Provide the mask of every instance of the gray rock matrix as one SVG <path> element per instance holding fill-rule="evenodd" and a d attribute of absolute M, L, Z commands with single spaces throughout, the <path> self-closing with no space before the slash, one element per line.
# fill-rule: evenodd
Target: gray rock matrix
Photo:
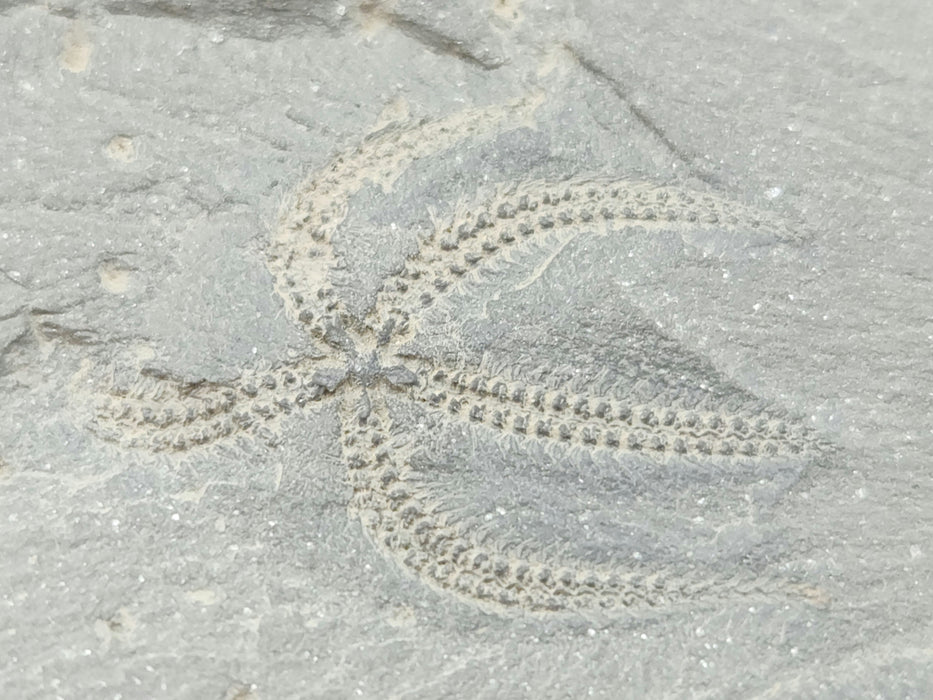
<path fill-rule="evenodd" d="M 655 4 L 576 2 L 125 2 L 0 3 L 0 696 L 7 698 L 776 698 L 928 698 L 933 687 L 933 470 L 933 358 L 933 251 L 933 12 L 915 3 Z"/>

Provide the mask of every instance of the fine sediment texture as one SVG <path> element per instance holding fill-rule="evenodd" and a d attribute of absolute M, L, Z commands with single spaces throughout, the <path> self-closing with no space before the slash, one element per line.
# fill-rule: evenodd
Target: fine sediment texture
<path fill-rule="evenodd" d="M 675 455 L 765 457 L 805 457 L 823 454 L 831 447 L 815 433 L 794 422 L 769 416 L 682 409 L 661 404 L 627 403 L 618 399 L 538 386 L 528 382 L 459 369 L 447 369 L 436 364 L 419 372 L 422 382 L 413 394 L 415 399 L 455 420 L 483 426 L 489 429 L 587 449 L 602 448 L 615 451 Z"/>
<path fill-rule="evenodd" d="M 269 443 L 276 442 L 282 417 L 320 399 L 333 389 L 333 375 L 341 373 L 338 368 L 316 370 L 312 361 L 307 359 L 261 371 L 248 371 L 232 382 L 186 381 L 162 374 L 144 373 L 130 387 L 116 385 L 111 381 L 100 382 L 96 390 L 89 428 L 101 437 L 124 446 L 145 448 L 154 451 L 183 451 L 245 434 Z"/>
<path fill-rule="evenodd" d="M 417 319 L 420 312 L 457 286 L 459 282 L 491 261 L 508 256 L 510 252 L 547 236 L 570 236 L 587 232 L 604 234 L 631 226 L 669 230 L 725 229 L 737 237 L 751 231 L 763 231 L 777 240 L 796 241 L 799 237 L 782 222 L 764 213 L 714 195 L 646 182 L 594 178 L 552 182 L 535 182 L 504 186 L 493 196 L 461 208 L 450 221 L 437 223 L 434 234 L 422 242 L 418 253 L 407 260 L 402 270 L 386 282 L 379 294 L 370 323 L 379 330 L 379 343 L 402 342 L 411 338 L 417 330 Z"/>
<path fill-rule="evenodd" d="M 650 183 L 600 178 L 507 184 L 443 221 L 397 274 L 386 281 L 366 319 L 352 318 L 334 293 L 327 276 L 337 263 L 331 237 L 345 219 L 352 196 L 369 181 L 387 190 L 417 158 L 439 153 L 468 138 L 479 138 L 531 116 L 537 103 L 528 98 L 513 104 L 468 111 L 437 121 L 380 131 L 303 182 L 282 214 L 269 246 L 267 262 L 289 317 L 320 341 L 324 353 L 267 369 L 247 370 L 235 382 L 185 382 L 169 375 L 148 373 L 122 388 L 114 382 L 99 383 L 90 428 L 102 437 L 128 446 L 180 452 L 241 435 L 273 444 L 284 418 L 315 402 L 337 399 L 352 498 L 349 506 L 377 545 L 391 559 L 429 585 L 490 609 L 536 612 L 644 607 L 739 595 L 771 599 L 807 596 L 804 588 L 742 569 L 718 574 L 683 567 L 586 565 L 530 543 L 519 553 L 480 535 L 444 509 L 443 501 L 414 479 L 409 461 L 419 446 L 391 421 L 387 399 L 408 401 L 443 422 L 479 427 L 490 440 L 513 435 L 519 447 L 531 440 L 542 442 L 558 456 L 583 450 L 641 454 L 647 459 L 667 459 L 675 469 L 677 458 L 813 460 L 831 449 L 818 435 L 776 412 L 748 405 L 735 410 L 709 405 L 694 410 L 658 399 L 626 402 L 624 388 L 610 395 L 555 380 L 546 385 L 502 368 L 465 369 L 457 361 L 415 358 L 402 349 L 414 337 L 424 310 L 470 275 L 487 268 L 525 245 L 546 245 L 578 235 L 612 233 L 633 225 L 687 233 L 712 227 L 739 237 L 752 230 L 785 242 L 797 238 L 781 220 L 721 197 Z"/>
<path fill-rule="evenodd" d="M 527 97 L 508 105 L 498 105 L 462 112 L 443 119 L 406 125 L 392 125 L 372 135 L 355 149 L 337 156 L 329 164 L 306 179 L 285 204 L 267 249 L 267 265 L 274 279 L 276 290 L 284 301 L 286 310 L 292 321 L 308 325 L 310 331 L 321 333 L 327 318 L 344 313 L 340 300 L 335 295 L 326 276 L 336 263 L 331 243 L 332 236 L 347 216 L 350 198 L 368 182 L 388 191 L 400 175 L 417 159 L 445 151 L 465 139 L 487 134 L 501 124 L 529 122 L 539 102 L 535 97 Z"/>
<path fill-rule="evenodd" d="M 629 567 L 590 566 L 569 560 L 554 561 L 542 552 L 532 556 L 503 550 L 491 541 L 480 542 L 462 530 L 439 509 L 440 503 L 411 480 L 410 457 L 413 451 L 409 440 L 390 429 L 391 419 L 383 402 L 374 400 L 363 414 L 355 409 L 359 401 L 348 400 L 342 406 L 343 443 L 353 491 L 349 510 L 357 514 L 376 546 L 412 574 L 433 587 L 496 611 L 516 609 L 539 613 L 627 608 L 644 609 L 691 601 L 739 596 L 766 601 L 815 598 L 817 592 L 804 586 L 736 570 L 722 574 L 695 571 L 684 573 Z"/>

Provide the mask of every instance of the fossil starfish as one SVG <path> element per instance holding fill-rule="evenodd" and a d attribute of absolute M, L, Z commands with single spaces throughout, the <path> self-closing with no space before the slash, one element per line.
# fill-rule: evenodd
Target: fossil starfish
<path fill-rule="evenodd" d="M 289 317 L 316 338 L 322 352 L 266 370 L 248 370 L 234 383 L 187 382 L 151 372 L 126 391 L 109 385 L 101 391 L 91 428 L 108 439 L 153 450 L 185 450 L 247 432 L 273 441 L 282 418 L 314 402 L 336 400 L 341 419 L 343 449 L 353 492 L 349 506 L 379 549 L 426 584 L 488 607 L 545 611 L 658 605 L 706 596 L 800 593 L 794 585 L 733 572 L 695 577 L 642 568 L 627 570 L 552 560 L 542 552 L 519 554 L 477 537 L 440 508 L 412 477 L 411 457 L 419 448 L 392 420 L 389 399 L 410 401 L 443 421 L 460 422 L 493 438 L 507 434 L 564 449 L 644 454 L 649 458 L 754 459 L 766 457 L 804 459 L 823 452 L 824 442 L 803 426 L 761 414 L 691 410 L 655 403 L 631 405 L 615 397 L 543 386 L 448 361 L 415 357 L 401 350 L 416 334 L 424 312 L 477 271 L 532 241 L 557 244 L 573 235 L 612 235 L 635 223 L 648 229 L 765 229 L 780 237 L 794 237 L 780 221 L 737 203 L 708 194 L 643 182 L 595 178 L 507 185 L 458 209 L 451 219 L 440 222 L 398 272 L 386 280 L 369 313 L 360 319 L 348 311 L 328 281 L 337 261 L 331 239 L 347 215 L 351 196 L 369 182 L 386 190 L 418 158 L 445 151 L 465 139 L 480 137 L 530 117 L 536 104 L 529 100 L 465 112 L 444 119 L 384 129 L 302 182 L 282 212 L 268 249 L 268 266 Z"/>

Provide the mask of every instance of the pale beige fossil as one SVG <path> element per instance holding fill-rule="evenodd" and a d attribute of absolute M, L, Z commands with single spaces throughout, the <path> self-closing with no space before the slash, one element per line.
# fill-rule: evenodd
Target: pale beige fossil
<path fill-rule="evenodd" d="M 739 597 L 774 600 L 791 597 L 818 603 L 823 594 L 816 588 L 744 571 L 678 573 L 657 568 L 588 565 L 570 560 L 557 561 L 545 554 L 516 550 L 476 538 L 439 507 L 439 501 L 412 477 L 411 457 L 416 447 L 404 430 L 392 429 L 392 417 L 378 394 L 361 412 L 359 401 L 345 400 L 341 407 L 344 454 L 353 491 L 350 505 L 379 548 L 427 584 L 493 610 L 519 609 L 534 612 L 547 612 L 661 606 L 694 600 Z"/>
<path fill-rule="evenodd" d="M 581 232 L 606 234 L 636 224 L 643 228 L 689 232 L 712 227 L 729 230 L 739 237 L 743 231 L 765 231 L 777 240 L 797 241 L 799 236 L 777 217 L 713 195 L 649 182 L 592 177 L 552 182 L 531 182 L 499 186 L 492 195 L 460 207 L 450 221 L 436 221 L 434 235 L 422 242 L 419 251 L 407 261 L 403 269 L 385 283 L 369 320 L 380 328 L 380 342 L 386 342 L 391 335 L 398 343 L 414 335 L 419 311 L 477 269 L 528 241 L 548 237 L 557 241 Z"/>
<path fill-rule="evenodd" d="M 488 134 L 504 123 L 529 123 L 542 97 L 534 93 L 507 105 L 497 105 L 460 112 L 443 119 L 412 125 L 391 124 L 371 135 L 357 148 L 336 156 L 329 164 L 309 176 L 285 203 L 267 249 L 267 265 L 274 278 L 277 291 L 284 301 L 286 310 L 293 321 L 311 324 L 339 309 L 341 303 L 329 286 L 328 273 L 336 262 L 330 238 L 346 217 L 350 198 L 368 182 L 388 191 L 401 174 L 417 159 L 446 150 L 467 138 Z"/>
<path fill-rule="evenodd" d="M 419 448 L 403 430 L 393 428 L 386 397 L 393 394 L 444 420 L 461 422 L 494 437 L 506 434 L 564 449 L 602 450 L 703 459 L 814 458 L 828 450 L 825 442 L 798 423 L 755 412 L 700 410 L 641 402 L 629 406 L 617 396 L 599 396 L 569 387 L 557 388 L 401 353 L 402 345 L 415 336 L 423 311 L 493 260 L 502 260 L 532 239 L 546 244 L 566 236 L 615 234 L 634 224 L 686 231 L 715 226 L 739 236 L 752 229 L 768 231 L 777 238 L 794 238 L 794 233 L 779 218 L 712 194 L 674 187 L 600 177 L 504 185 L 458 210 L 448 221 L 440 221 L 398 273 L 387 279 L 368 315 L 358 319 L 347 311 L 328 281 L 337 261 L 330 237 L 346 218 L 353 194 L 369 182 L 387 190 L 416 159 L 444 151 L 469 138 L 479 139 L 532 117 L 536 101 L 530 97 L 510 105 L 471 110 L 440 120 L 388 127 L 310 176 L 287 202 L 269 246 L 268 265 L 290 318 L 318 339 L 323 354 L 286 363 L 272 369 L 246 371 L 235 383 L 189 382 L 166 376 L 146 376 L 127 389 L 101 384 L 91 427 L 106 439 L 156 450 L 184 450 L 246 433 L 273 441 L 283 418 L 313 402 L 336 399 L 353 497 L 349 506 L 381 551 L 427 584 L 486 606 L 540 611 L 657 605 L 695 598 L 741 595 L 807 595 L 806 587 L 735 571 L 721 576 L 642 569 L 603 569 L 571 561 L 553 561 L 543 552 L 516 554 L 488 541 L 481 542 L 440 508 L 436 499 L 409 478 L 411 457 Z"/>

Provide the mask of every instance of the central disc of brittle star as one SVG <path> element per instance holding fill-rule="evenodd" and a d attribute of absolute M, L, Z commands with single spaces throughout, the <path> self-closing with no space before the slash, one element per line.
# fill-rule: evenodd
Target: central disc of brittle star
<path fill-rule="evenodd" d="M 375 387 L 382 379 L 392 387 L 402 388 L 418 384 L 418 376 L 403 364 L 391 364 L 391 357 L 386 351 L 377 347 L 366 335 L 347 327 L 336 315 L 324 322 L 317 337 L 346 361 L 343 367 L 326 368 L 318 370 L 315 374 L 314 382 L 328 391 L 333 392 L 346 381 L 352 381 L 365 388 Z"/>
<path fill-rule="evenodd" d="M 249 369 L 231 382 L 183 381 L 165 375 L 143 376 L 132 389 L 106 388 L 91 425 L 105 438 L 158 450 L 182 451 L 241 435 L 252 435 L 275 445 L 285 417 L 339 392 L 344 394 L 337 410 L 351 496 L 347 510 L 359 519 L 372 542 L 388 557 L 427 585 L 498 611 L 514 608 L 537 612 L 643 606 L 752 593 L 782 599 L 808 593 L 781 574 L 765 578 L 757 571 L 698 567 L 694 562 L 619 560 L 591 564 L 522 536 L 518 547 L 511 535 L 481 528 L 437 495 L 415 463 L 438 445 L 424 445 L 397 415 L 388 393 L 404 394 L 409 405 L 444 424 L 467 429 L 527 461 L 541 452 L 574 468 L 591 468 L 600 453 L 621 470 L 627 464 L 611 460 L 624 454 L 662 463 L 667 471 L 709 469 L 704 481 L 714 488 L 765 459 L 769 465 L 826 459 L 831 447 L 808 427 L 757 401 L 727 402 L 707 390 L 702 369 L 693 359 L 669 400 L 659 396 L 638 400 L 638 384 L 615 388 L 572 381 L 543 364 L 529 376 L 524 347 L 506 367 L 458 356 L 424 357 L 407 349 L 426 318 L 424 311 L 500 265 L 523 264 L 514 253 L 537 246 L 557 251 L 580 234 L 624 235 L 631 227 L 680 233 L 689 247 L 697 231 L 718 231 L 746 246 L 758 240 L 799 241 L 798 233 L 786 221 L 710 191 L 596 175 L 549 181 L 526 180 L 488 188 L 434 220 L 435 229 L 382 285 L 368 313 L 355 317 L 330 282 L 342 262 L 332 242 L 357 192 L 370 184 L 386 192 L 416 160 L 445 153 L 461 141 L 494 135 L 502 125 L 522 125 L 539 102 L 534 98 L 383 130 L 354 149 L 341 154 L 301 184 L 284 208 L 267 250 L 267 264 L 288 316 L 315 340 L 318 352 L 265 369 Z M 677 396 L 696 387 L 716 400 L 709 406 L 682 406 Z M 446 466 L 461 463 L 456 449 L 442 456 Z M 682 366 L 665 338 L 657 346 Z M 645 364 L 668 372 L 664 358 Z M 458 492 L 465 489 L 459 477 L 451 481 Z"/>

